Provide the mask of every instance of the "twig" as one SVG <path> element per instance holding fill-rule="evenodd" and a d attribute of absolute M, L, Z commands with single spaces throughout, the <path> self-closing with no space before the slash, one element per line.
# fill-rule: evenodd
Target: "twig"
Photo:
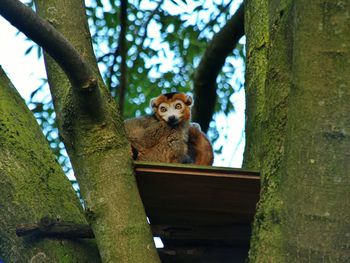
<path fill-rule="evenodd" d="M 161 0 L 156 7 L 150 14 L 147 18 L 147 19 L 142 26 L 144 33 L 141 38 L 140 44 L 138 45 L 135 58 L 133 62 L 139 59 L 140 53 L 142 51 L 143 45 L 147 36 L 147 28 L 152 19 L 157 12 L 161 5 L 163 4 L 164 0 Z M 118 56 L 120 56 L 120 46 L 118 43 L 118 45 L 113 53 L 110 53 L 106 54 L 100 58 L 99 57 L 99 61 L 106 56 L 113 56 L 113 60 L 111 66 L 110 66 L 108 71 L 109 73 L 107 81 L 107 84 L 110 90 L 112 90 L 112 78 L 115 73 L 114 68 Z M 139 29 L 136 33 L 135 35 L 139 35 L 141 30 Z M 124 98 L 123 101 L 124 103 Z"/>
<path fill-rule="evenodd" d="M 121 0 L 120 17 L 120 25 L 121 29 L 120 31 L 118 47 L 119 47 L 119 52 L 121 59 L 120 70 L 119 91 L 119 109 L 121 116 L 123 116 L 125 97 L 127 86 L 127 63 L 126 65 L 127 55 L 126 35 L 127 27 L 127 10 L 128 0 Z"/>
<path fill-rule="evenodd" d="M 112 56 L 117 53 L 116 52 L 115 50 L 114 52 L 110 52 L 102 55 L 103 56 L 98 57 L 97 60 L 98 63 L 104 61 L 102 60 L 106 58 L 107 57 Z M 118 52 L 117 55 L 119 54 Z"/>
<path fill-rule="evenodd" d="M 135 58 L 136 56 L 135 62 L 138 58 L 139 59 L 140 54 L 143 48 L 144 43 L 146 38 L 147 38 L 148 31 L 147 29 L 149 24 L 153 18 L 154 16 L 158 11 L 162 4 L 163 4 L 164 0 L 161 0 L 155 8 L 150 14 L 147 19 L 143 25 L 144 33 L 142 36 L 140 44 L 138 45 L 137 52 Z M 141 30 L 138 30 L 137 35 L 139 35 L 139 31 Z"/>
<path fill-rule="evenodd" d="M 115 73 L 114 68 L 117 62 L 117 57 L 119 56 L 120 50 L 120 46 L 118 45 L 113 53 L 109 53 L 108 56 L 113 56 L 113 60 L 111 65 L 108 70 L 109 74 L 106 83 L 107 81 L 107 85 L 110 91 L 112 91 L 112 78 Z M 103 57 L 99 58 L 100 59 L 106 56 L 105 54 Z"/>
<path fill-rule="evenodd" d="M 204 27 L 201 31 L 202 31 L 202 32 L 208 28 L 211 23 L 212 22 L 217 21 L 222 14 L 223 13 L 219 11 L 219 13 L 214 17 L 216 18 L 211 18 L 214 16 L 212 15 L 210 16 L 210 20 Z M 233 0 L 231 0 L 221 9 L 225 10 L 232 4 Z"/>

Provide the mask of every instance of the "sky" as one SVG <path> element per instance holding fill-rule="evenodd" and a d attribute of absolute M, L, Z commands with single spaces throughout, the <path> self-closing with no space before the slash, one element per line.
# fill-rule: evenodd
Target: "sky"
<path fill-rule="evenodd" d="M 17 35 L 17 30 L 8 23 L 5 19 L 0 16 L 0 64 L 17 89 L 25 100 L 28 102 L 31 92 L 35 90 L 41 83 L 40 79 L 45 77 L 44 64 L 42 60 L 38 60 L 36 54 L 32 53 L 26 56 L 24 56 L 25 51 L 31 46 L 31 41 L 25 41 L 26 37 L 22 34 Z"/>
<path fill-rule="evenodd" d="M 42 79 L 46 77 L 43 60 L 39 60 L 36 52 L 31 52 L 27 55 L 25 55 L 26 50 L 32 45 L 21 32 L 19 35 L 17 29 L 13 27 L 4 19 L 0 15 L 0 64 L 19 92 L 26 102 L 28 101 L 31 93 L 42 84 Z M 224 145 L 221 154 L 215 156 L 214 166 L 241 167 L 245 142 L 243 135 L 245 116 L 244 117 L 245 108 L 244 89 L 241 90 L 230 97 L 230 102 L 234 104 L 235 108 L 235 113 L 230 113 L 227 117 L 223 114 L 218 114 L 215 116 L 217 129 L 221 134 L 219 139 L 214 145 L 214 149 Z M 38 95 L 46 99 L 50 96 L 47 85 L 43 93 Z M 243 76 L 244 72 L 243 65 L 236 65 L 240 75 Z M 165 67 L 172 62 L 163 61 Z"/>

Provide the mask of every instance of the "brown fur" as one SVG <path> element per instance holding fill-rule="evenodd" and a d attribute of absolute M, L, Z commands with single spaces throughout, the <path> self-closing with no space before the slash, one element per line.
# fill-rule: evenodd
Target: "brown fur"
<path fill-rule="evenodd" d="M 131 143 L 133 150 L 134 160 L 154 162 L 177 163 L 187 163 L 189 158 L 187 154 L 188 150 L 187 142 L 188 140 L 188 124 L 184 123 L 174 128 L 170 126 L 164 121 L 160 121 L 153 116 L 144 116 L 131 119 L 125 121 L 125 128 L 128 138 Z"/>
<path fill-rule="evenodd" d="M 214 158 L 213 153 L 213 149 L 211 144 L 205 135 L 200 129 L 200 128 L 198 124 L 194 125 L 193 122 L 189 128 L 189 139 L 188 141 L 189 155 L 194 162 L 194 164 L 201 165 L 212 165 Z"/>
<path fill-rule="evenodd" d="M 194 123 L 190 123 L 192 97 L 182 93 L 167 93 L 152 99 L 150 104 L 155 114 L 151 116 L 144 116 L 127 120 L 125 122 L 125 129 L 129 140 L 132 146 L 133 158 L 140 161 L 175 163 L 192 163 L 200 165 L 212 165 L 213 159 L 213 151 L 209 141 L 201 131 L 199 125 Z M 175 125 L 170 125 L 158 114 L 158 108 L 161 103 L 171 103 L 177 100 L 181 100 L 185 106 L 181 111 L 182 115 L 179 122 Z"/>

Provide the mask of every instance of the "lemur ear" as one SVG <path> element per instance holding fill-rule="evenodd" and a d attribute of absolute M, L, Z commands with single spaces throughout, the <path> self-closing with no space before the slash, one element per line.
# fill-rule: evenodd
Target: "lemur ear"
<path fill-rule="evenodd" d="M 186 98 L 185 103 L 187 106 L 191 106 L 193 102 L 193 100 L 192 96 L 188 95 L 186 95 Z"/>
<path fill-rule="evenodd" d="M 156 105 L 155 101 L 156 103 L 156 98 L 152 98 L 150 101 L 150 106 L 154 111 L 156 106 Z"/>

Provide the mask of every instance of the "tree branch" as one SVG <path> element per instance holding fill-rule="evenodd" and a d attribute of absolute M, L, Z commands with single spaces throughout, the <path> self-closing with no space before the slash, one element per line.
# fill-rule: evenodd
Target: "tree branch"
<path fill-rule="evenodd" d="M 144 33 L 141 37 L 141 39 L 140 43 L 137 47 L 136 55 L 134 61 L 133 59 L 133 63 L 137 60 L 139 59 L 145 40 L 147 37 L 147 28 L 152 19 L 159 9 L 162 4 L 163 4 L 164 0 L 160 0 L 162 1 L 159 1 L 156 7 L 148 16 L 146 20 L 143 24 L 135 34 L 136 36 L 140 36 L 140 32 L 142 28 L 144 31 Z M 112 78 L 115 73 L 114 68 L 115 65 L 117 60 L 117 57 L 120 56 L 120 43 L 118 43 L 118 45 L 115 50 L 114 52 L 109 53 L 102 56 L 98 59 L 98 62 L 102 61 L 103 58 L 107 56 L 113 56 L 113 60 L 111 65 L 109 68 L 108 72 L 109 72 L 107 80 L 107 85 L 109 88 L 111 90 L 116 87 L 112 87 Z M 120 41 L 121 39 L 121 34 L 119 37 Z M 120 17 L 121 22 L 122 21 L 122 17 Z"/>
<path fill-rule="evenodd" d="M 193 81 L 195 98 L 195 103 L 193 109 L 193 120 L 201 125 L 202 130 L 205 132 L 207 131 L 214 112 L 215 105 L 217 96 L 216 91 L 217 86 L 216 81 L 217 77 L 223 66 L 228 55 L 231 54 L 238 41 L 244 34 L 244 7 L 243 3 L 236 12 L 221 30 L 216 34 L 214 36 L 212 40 L 208 45 L 197 69 L 194 74 Z"/>
<path fill-rule="evenodd" d="M 73 86 L 81 90 L 92 91 L 97 87 L 97 78 L 84 59 L 66 39 L 63 35 L 56 30 L 51 24 L 40 17 L 28 7 L 17 0 L 2 0 L 0 7 L 0 14 L 14 26 L 39 45 L 58 63 L 65 72 Z"/>
<path fill-rule="evenodd" d="M 119 90 L 119 109 L 121 116 L 123 116 L 124 108 L 125 96 L 127 88 L 127 66 L 126 62 L 127 56 L 126 33 L 127 29 L 127 10 L 128 0 L 121 0 L 120 5 L 121 3 L 120 10 L 120 26 L 121 28 L 119 38 L 119 45 L 118 43 L 120 57 L 121 57 L 120 71 Z"/>
<path fill-rule="evenodd" d="M 88 224 L 75 224 L 77 223 L 59 221 L 55 219 L 47 217 L 43 217 L 40 221 L 36 223 L 23 224 L 16 226 L 16 235 L 20 237 L 25 236 L 30 236 L 28 235 L 35 236 L 48 237 L 63 238 L 95 238 L 91 228 Z"/>
<path fill-rule="evenodd" d="M 114 68 L 117 62 L 117 57 L 119 56 L 120 50 L 119 43 L 118 45 L 113 53 L 106 54 L 98 59 L 101 61 L 102 61 L 102 58 L 106 56 L 113 56 L 113 60 L 111 66 L 110 66 L 108 71 L 109 73 L 109 75 L 106 82 L 108 87 L 111 92 L 112 90 L 112 78 L 115 73 Z"/>

